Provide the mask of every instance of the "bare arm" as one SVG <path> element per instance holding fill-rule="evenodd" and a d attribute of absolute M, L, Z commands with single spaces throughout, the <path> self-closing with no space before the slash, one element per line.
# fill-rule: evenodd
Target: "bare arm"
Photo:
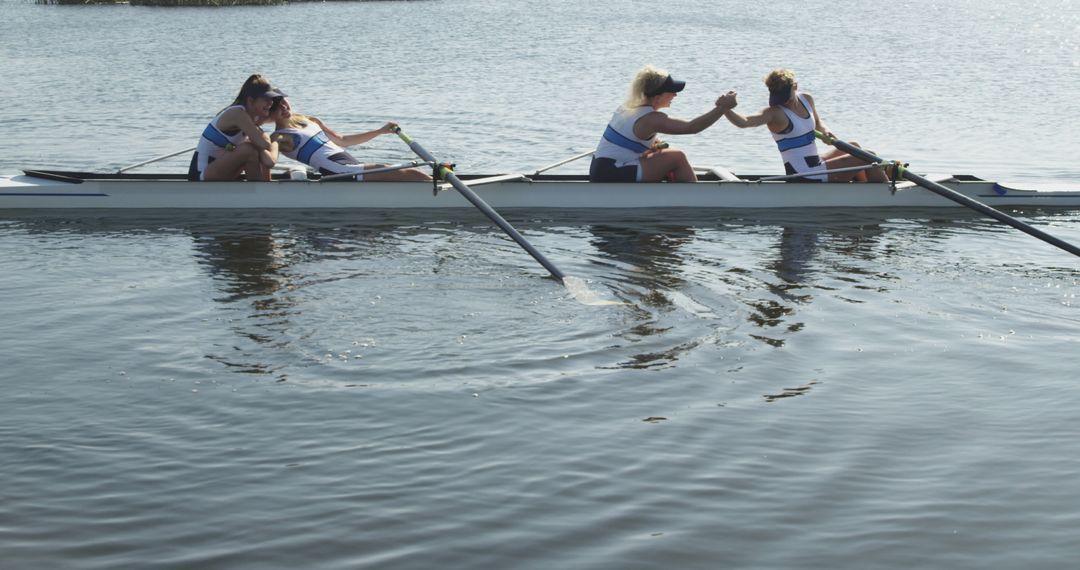
<path fill-rule="evenodd" d="M 779 131 L 786 127 L 787 120 L 782 111 L 775 107 L 766 107 L 757 113 L 745 116 L 738 113 L 732 110 L 725 113 L 725 117 L 735 126 L 739 128 L 750 128 L 754 127 L 767 126 L 774 131 Z"/>
<path fill-rule="evenodd" d="M 276 163 L 279 157 L 279 142 L 276 140 L 271 143 L 269 148 L 260 151 L 260 163 L 267 168 L 272 168 Z"/>
<path fill-rule="evenodd" d="M 816 104 L 810 94 L 804 93 L 804 95 L 811 104 L 811 108 L 815 122 L 815 128 L 822 133 L 831 138 L 836 138 L 831 131 L 821 120 L 818 114 Z"/>
<path fill-rule="evenodd" d="M 276 141 L 279 145 L 279 150 L 286 153 L 291 152 L 294 148 L 295 142 L 292 136 L 275 132 L 270 135 L 271 142 Z"/>
<path fill-rule="evenodd" d="M 330 140 L 343 148 L 367 142 L 381 135 L 392 133 L 396 123 L 390 122 L 379 128 L 371 131 L 343 136 L 338 134 L 327 126 L 322 121 L 315 117 L 308 117 L 313 121 L 317 123 L 327 135 Z"/>
<path fill-rule="evenodd" d="M 251 143 L 261 150 L 269 151 L 271 146 L 271 141 L 264 131 L 256 124 L 246 112 L 238 108 L 234 108 L 227 111 L 223 114 L 218 124 L 222 130 L 231 130 L 238 127 L 248 138 Z"/>
<path fill-rule="evenodd" d="M 637 121 L 634 126 L 634 134 L 640 138 L 647 139 L 658 133 L 679 135 L 684 134 L 696 134 L 711 126 L 728 111 L 737 105 L 736 94 L 733 90 L 718 98 L 713 109 L 689 121 L 670 117 L 664 113 L 658 112 L 649 113 Z"/>
<path fill-rule="evenodd" d="M 335 131 L 318 118 L 313 116 L 307 116 L 306 119 L 310 120 L 318 125 L 328 137 L 331 141 L 340 146 L 342 146 L 342 137 Z"/>

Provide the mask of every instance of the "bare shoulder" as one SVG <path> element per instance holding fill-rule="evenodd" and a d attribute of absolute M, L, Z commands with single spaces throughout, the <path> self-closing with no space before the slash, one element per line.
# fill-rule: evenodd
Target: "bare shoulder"
<path fill-rule="evenodd" d="M 773 132 L 781 132 L 789 126 L 789 119 L 781 106 L 769 106 L 762 110 L 762 116 L 764 117 L 766 126 Z"/>
<path fill-rule="evenodd" d="M 667 118 L 666 113 L 655 110 L 645 114 L 636 120 L 633 125 L 633 129 L 635 136 L 644 139 L 650 138 L 661 130 L 663 123 Z"/>
<path fill-rule="evenodd" d="M 248 116 L 244 108 L 237 106 L 231 106 L 220 113 L 220 120 L 234 122 L 238 121 L 242 117 Z"/>
<path fill-rule="evenodd" d="M 779 122 L 786 126 L 787 116 L 784 112 L 782 106 L 768 106 L 761 111 L 761 115 L 770 123 L 774 123 Z"/>
<path fill-rule="evenodd" d="M 667 115 L 654 109 L 653 111 L 646 113 L 638 118 L 634 122 L 635 128 L 638 126 L 643 126 L 648 127 L 654 125 L 658 121 L 667 117 Z"/>
<path fill-rule="evenodd" d="M 250 116 L 243 107 L 234 106 L 222 111 L 218 121 L 219 128 L 230 129 L 236 127 L 241 127 L 250 124 L 254 124 Z"/>

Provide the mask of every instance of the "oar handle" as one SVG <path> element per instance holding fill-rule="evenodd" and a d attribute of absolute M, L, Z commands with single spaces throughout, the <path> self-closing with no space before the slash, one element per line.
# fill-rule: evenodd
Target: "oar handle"
<path fill-rule="evenodd" d="M 405 134 L 399 126 L 395 126 L 391 128 L 391 132 L 398 135 L 405 143 L 411 145 L 413 141 L 407 134 Z"/>
<path fill-rule="evenodd" d="M 453 173 L 451 166 L 446 163 L 438 163 L 433 156 L 417 143 L 398 126 L 391 127 L 391 132 L 398 135 L 400 139 L 404 142 L 419 156 L 427 162 L 432 164 L 436 180 L 446 181 L 448 175 Z"/>
<path fill-rule="evenodd" d="M 825 144 L 832 145 L 835 143 L 836 139 L 818 130 L 815 130 L 814 133 L 816 137 L 824 142 Z"/>

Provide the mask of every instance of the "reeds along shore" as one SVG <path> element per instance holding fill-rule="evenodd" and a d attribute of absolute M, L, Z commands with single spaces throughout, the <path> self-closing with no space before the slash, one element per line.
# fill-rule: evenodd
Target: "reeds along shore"
<path fill-rule="evenodd" d="M 278 5 L 287 4 L 286 0 L 36 0 L 36 4 L 57 5 L 107 5 L 126 4 L 138 6 L 159 6 L 166 7 L 189 6 L 228 6 L 251 5 Z"/>
<path fill-rule="evenodd" d="M 329 1 L 327 0 L 35 0 L 36 4 L 55 5 L 101 5 L 124 4 L 139 6 L 159 6 L 166 7 L 189 6 L 211 6 L 272 5 L 280 5 L 292 3 L 320 1 Z M 349 0 L 353 1 L 374 1 L 372 0 Z"/>

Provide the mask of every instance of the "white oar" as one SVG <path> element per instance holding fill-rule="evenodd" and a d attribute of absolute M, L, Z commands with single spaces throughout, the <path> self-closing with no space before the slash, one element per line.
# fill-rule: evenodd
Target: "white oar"
<path fill-rule="evenodd" d="M 850 172 L 868 170 L 872 168 L 884 166 L 883 163 L 875 162 L 863 165 L 819 171 L 814 172 L 815 175 Z M 805 177 L 805 173 L 801 174 L 796 174 L 773 176 L 759 178 L 754 182 L 764 182 L 775 181 L 792 180 Z"/>
<path fill-rule="evenodd" d="M 948 199 L 952 200 L 1022 231 L 1045 242 L 1060 248 L 1080 257 L 1080 248 L 1053 236 L 987 205 L 957 192 L 940 184 L 913 173 L 900 164 L 894 162 L 893 167 L 898 170 L 900 176 L 909 181 Z M 886 162 L 872 153 L 841 140 L 829 137 L 819 131 L 815 131 L 815 135 L 822 140 L 851 155 L 868 162 L 881 163 Z"/>
<path fill-rule="evenodd" d="M 515 229 L 493 209 L 475 194 L 469 187 L 465 185 L 446 164 L 436 166 L 436 179 L 447 181 L 462 195 L 497 225 L 555 277 L 561 282 L 565 283 L 566 275 L 537 250 Z M 439 164 L 431 154 L 399 128 L 395 127 L 393 131 L 422 159 L 433 164 Z"/>
<path fill-rule="evenodd" d="M 118 169 L 115 174 L 120 174 L 126 171 L 142 166 L 156 162 L 182 154 L 195 151 L 196 147 L 192 147 L 164 155 L 142 162 Z"/>
<path fill-rule="evenodd" d="M 352 178 L 367 174 L 392 171 L 400 170 L 410 168 L 414 168 L 422 165 L 435 166 L 432 163 L 420 160 L 414 160 L 409 162 L 400 164 L 370 169 L 344 173 L 335 174 L 321 177 L 319 181 L 328 181 Z"/>

